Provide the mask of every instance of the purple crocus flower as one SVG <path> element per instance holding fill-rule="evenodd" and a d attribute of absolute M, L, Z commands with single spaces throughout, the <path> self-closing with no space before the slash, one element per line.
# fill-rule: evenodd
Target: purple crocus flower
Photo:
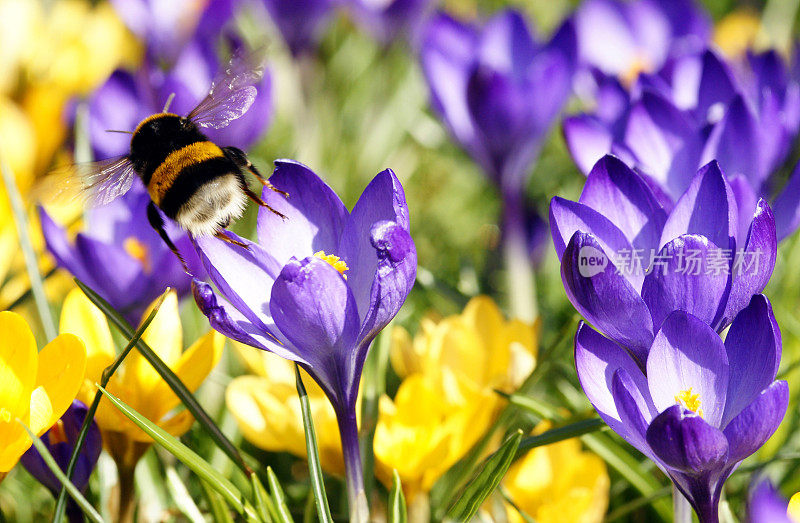
<path fill-rule="evenodd" d="M 378 40 L 386 44 L 400 37 L 404 37 L 412 43 L 416 42 L 421 26 L 434 4 L 434 0 L 350 0 L 350 4 L 355 20 Z"/>
<path fill-rule="evenodd" d="M 519 192 L 527 178 L 529 168 L 536 157 L 543 139 L 569 97 L 575 64 L 576 47 L 574 30 L 570 21 L 565 22 L 549 42 L 542 43 L 535 40 L 520 12 L 508 10 L 496 15 L 480 27 L 458 21 L 443 13 L 435 15 L 424 30 L 421 53 L 422 66 L 430 89 L 434 108 L 442 117 L 455 138 L 500 186 Z"/>
<path fill-rule="evenodd" d="M 324 30 L 332 19 L 336 8 L 342 0 L 262 0 L 273 22 L 282 35 L 285 42 L 291 53 L 295 56 L 314 50 L 323 34 Z"/>
<path fill-rule="evenodd" d="M 355 408 L 360 377 L 369 346 L 376 335 L 396 315 L 414 283 L 416 272 L 416 250 L 409 232 L 409 215 L 402 185 L 391 170 L 382 171 L 369 184 L 350 213 L 337 196 L 311 169 L 292 161 L 280 160 L 270 180 L 273 185 L 289 194 L 289 199 L 266 188 L 261 195 L 267 203 L 286 216 L 286 221 L 261 207 L 258 218 L 258 244 L 228 233 L 230 237 L 245 244 L 247 249 L 211 237 L 196 239 L 197 250 L 216 289 L 195 279 L 194 293 L 197 303 L 214 328 L 230 338 L 296 362 L 308 371 L 330 399 L 338 419 L 346 469 L 351 512 L 361 521 L 365 517 L 366 501 L 364 497 Z"/>
<path fill-rule="evenodd" d="M 643 364 L 621 347 L 584 324 L 580 325 L 575 338 L 575 360 L 581 386 L 603 420 L 624 439 L 656 463 L 692 505 L 702 523 L 718 523 L 718 505 L 723 484 L 741 461 L 755 452 L 777 429 L 785 414 L 790 396 L 786 381 L 775 381 L 781 355 L 781 336 L 769 302 L 763 295 L 756 295 L 733 322 L 724 342 L 705 321 L 681 310 L 674 311 L 665 320 L 656 334 Z"/>
<path fill-rule="evenodd" d="M 682 52 L 705 45 L 709 40 L 711 32 L 710 16 L 692 0 L 637 0 L 633 1 L 609 0 L 587 0 L 581 4 L 574 15 L 581 62 L 596 68 L 606 74 L 616 76 L 628 82 L 635 80 L 639 73 L 658 70 L 672 53 Z"/>
<path fill-rule="evenodd" d="M 629 92 L 618 81 L 598 73 L 593 76 L 598 107 L 595 113 L 577 115 L 564 120 L 564 134 L 570 151 L 581 171 L 586 172 L 606 153 L 616 154 L 649 178 L 673 203 L 687 189 L 694 169 L 712 160 L 717 160 L 741 195 L 740 206 L 750 205 L 752 210 L 759 198 L 770 199 L 777 191 L 775 174 L 787 158 L 800 128 L 800 79 L 775 51 L 748 55 L 743 63 L 729 64 L 712 50 L 672 57 L 658 73 L 641 75 Z M 800 198 L 795 187 L 800 185 L 800 176 L 795 176 L 774 201 L 778 238 L 783 239 L 800 225 Z"/>
<path fill-rule="evenodd" d="M 58 422 L 40 438 L 61 469 L 66 471 L 77 439 L 89 408 L 81 402 L 76 399 Z M 79 455 L 71 480 L 74 485 L 81 491 L 85 491 L 102 449 L 102 438 L 97 425 L 93 420 L 89 427 L 84 445 Z M 47 465 L 35 447 L 31 447 L 21 458 L 21 463 L 30 474 L 51 491 L 54 496 L 58 496 L 62 485 Z M 67 513 L 71 521 L 83 521 L 82 511 L 70 500 Z"/>
<path fill-rule="evenodd" d="M 777 523 L 797 523 L 799 514 L 798 507 L 800 503 L 795 502 L 795 498 L 799 499 L 797 493 L 792 501 L 792 505 L 791 510 L 789 503 L 774 487 L 769 480 L 764 480 L 759 483 L 751 492 L 748 504 L 747 517 L 746 521 L 749 523 L 758 523 L 762 522 Z"/>
<path fill-rule="evenodd" d="M 47 248 L 61 268 L 65 269 L 96 291 L 133 325 L 139 322 L 145 310 L 169 285 L 182 296 L 190 291 L 190 278 L 183 270 L 179 261 L 148 223 L 145 213 L 150 196 L 141 184 L 137 182 L 128 193 L 108 204 L 87 211 L 84 231 L 78 233 L 73 241 L 69 240 L 65 229 L 56 223 L 44 209 L 40 210 L 41 225 Z M 170 223 L 167 230 L 174 243 L 187 256 L 187 262 L 195 272 L 203 269 L 194 254 L 186 234 Z"/>
<path fill-rule="evenodd" d="M 752 296 L 763 290 L 775 265 L 777 246 L 774 217 L 769 206 L 763 199 L 754 204 L 755 212 L 740 211 L 738 185 L 730 184 L 715 161 L 700 169 L 674 207 L 666 207 L 645 180 L 616 157 L 606 156 L 594 166 L 577 203 L 554 196 L 550 209 L 550 226 L 556 252 L 561 260 L 561 275 L 568 298 L 585 319 L 610 338 L 628 349 L 643 365 L 654 339 L 666 318 L 676 309 L 690 313 L 718 332 L 728 326 L 736 315 L 750 303 Z"/>

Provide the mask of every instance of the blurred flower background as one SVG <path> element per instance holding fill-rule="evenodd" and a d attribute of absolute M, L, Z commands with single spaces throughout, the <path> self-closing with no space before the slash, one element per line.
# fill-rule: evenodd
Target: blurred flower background
<path fill-rule="evenodd" d="M 800 484 L 800 272 L 800 147 L 800 0 L 0 0 L 0 348 L 0 513 L 5 521 L 48 521 L 62 505 L 70 521 L 82 520 L 79 503 L 58 501 L 62 485 L 16 419 L 40 436 L 59 467 L 66 470 L 87 412 L 92 415 L 72 479 L 78 490 L 104 521 L 229 521 L 233 517 L 269 521 L 312 521 L 319 515 L 303 410 L 307 399 L 332 520 L 365 521 L 358 490 L 373 521 L 406 521 L 391 515 L 401 492 L 410 522 L 461 520 L 511 522 L 690 521 L 669 499 L 673 482 L 707 522 L 718 509 L 723 521 L 765 521 L 763 513 L 796 517 Z M 211 238 L 195 240 L 170 223 L 167 232 L 188 260 L 191 277 L 146 221 L 147 190 L 137 179 L 128 194 L 98 209 L 61 196 L 48 174 L 61 167 L 126 154 L 136 125 L 173 98 L 169 111 L 185 115 L 202 100 L 233 54 L 255 50 L 265 57 L 254 103 L 244 116 L 206 134 L 218 145 L 238 147 L 290 197 L 266 190 L 262 198 L 288 217 L 284 220 L 253 205 L 229 229 L 249 250 Z M 656 260 L 687 247 L 697 250 L 759 250 L 764 255 L 754 275 L 733 276 L 742 259 L 728 258 L 724 275 L 690 278 Z M 647 273 L 619 276 L 611 262 L 598 278 L 586 279 L 576 261 L 583 249 L 641 251 Z M 149 420 L 164 436 L 155 438 L 110 401 L 103 389 Z M 680 433 L 686 446 L 714 440 L 688 462 L 668 435 Z M 256 514 L 253 478 L 266 487 L 268 518 Z M 253 507 L 247 508 L 213 488 L 220 476 Z M 148 353 L 128 343 L 138 325 Z M 682 362 L 718 358 L 700 370 Z M 673 366 L 698 375 L 692 383 Z"/>

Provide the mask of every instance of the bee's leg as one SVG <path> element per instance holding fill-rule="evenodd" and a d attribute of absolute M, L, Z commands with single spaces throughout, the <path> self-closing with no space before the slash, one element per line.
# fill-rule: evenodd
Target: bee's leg
<path fill-rule="evenodd" d="M 259 205 L 267 209 L 280 217 L 284 220 L 288 218 L 283 214 L 275 209 L 265 202 L 255 193 L 245 186 L 243 189 L 246 195 L 253 201 Z"/>
<path fill-rule="evenodd" d="M 213 236 L 227 243 L 235 245 L 249 250 L 248 245 L 242 242 L 229 237 L 225 235 L 223 230 L 218 230 Z"/>
<path fill-rule="evenodd" d="M 259 181 L 263 186 L 268 188 L 285 196 L 285 197 L 289 197 L 288 193 L 279 189 L 270 183 L 268 179 L 264 177 L 251 161 L 249 159 L 244 152 L 237 148 L 233 147 L 224 147 L 223 151 L 229 159 L 242 169 L 246 169 L 252 173 Z"/>
<path fill-rule="evenodd" d="M 181 264 L 183 269 L 187 274 L 191 275 L 191 274 L 185 260 L 169 237 L 164 228 L 164 221 L 157 208 L 154 202 L 150 201 L 147 208 L 147 215 L 150 225 L 157 231 L 159 235 L 169 248 L 177 257 Z"/>

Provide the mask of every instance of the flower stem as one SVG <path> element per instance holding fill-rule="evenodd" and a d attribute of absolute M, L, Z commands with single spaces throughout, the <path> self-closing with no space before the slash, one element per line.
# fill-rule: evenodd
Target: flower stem
<path fill-rule="evenodd" d="M 673 484 L 673 503 L 674 523 L 692 523 L 692 508 L 688 501 L 680 491 Z"/>
<path fill-rule="evenodd" d="M 368 522 L 369 511 L 364 486 L 363 474 L 355 409 L 351 409 L 350 411 L 337 416 L 346 471 L 346 478 L 350 516 L 350 523 L 364 523 Z"/>
<path fill-rule="evenodd" d="M 523 198 L 521 191 L 503 190 L 503 229 L 502 234 L 504 263 L 506 268 L 507 287 L 511 315 L 526 322 L 532 322 L 537 318 L 536 282 L 530 255 Z"/>
<path fill-rule="evenodd" d="M 134 513 L 136 505 L 135 490 L 135 467 L 120 466 L 118 469 L 119 485 L 119 490 L 118 521 L 122 523 L 132 523 L 134 520 Z"/>

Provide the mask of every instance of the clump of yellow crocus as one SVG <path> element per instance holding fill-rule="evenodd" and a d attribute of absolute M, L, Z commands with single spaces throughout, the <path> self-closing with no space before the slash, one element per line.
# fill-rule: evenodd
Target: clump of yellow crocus
<path fill-rule="evenodd" d="M 306 457 L 305 438 L 293 363 L 272 354 L 233 341 L 234 347 L 244 360 L 251 374 L 235 378 L 226 388 L 226 405 L 237 421 L 240 429 L 247 440 L 259 448 L 274 452 L 287 452 L 300 457 Z M 343 476 L 344 466 L 337 422 L 333 408 L 322 390 L 302 369 L 301 374 L 308 396 L 316 433 L 321 465 L 326 472 Z"/>
<path fill-rule="evenodd" d="M 22 455 L 32 445 L 29 436 L 17 420 L 21 421 L 39 436 L 46 432 L 64 413 L 75 398 L 81 385 L 87 362 L 86 350 L 82 341 L 73 334 L 61 334 L 38 352 L 34 336 L 24 319 L 15 312 L 0 312 L 0 475 L 4 475 L 15 465 Z"/>
<path fill-rule="evenodd" d="M 539 523 L 598 523 L 602 521 L 608 505 L 610 480 L 604 462 L 596 455 L 581 450 L 580 442 L 576 439 L 572 439 L 533 449 L 511 467 L 502 481 L 511 498 L 519 509 Z M 512 523 L 522 523 L 524 520 L 518 511 L 511 506 L 507 506 L 508 521 Z M 539 433 L 549 428 L 548 424 L 541 424 L 535 432 Z"/>
<path fill-rule="evenodd" d="M 225 338 L 212 329 L 184 351 L 177 296 L 171 291 L 142 337 L 192 392 L 196 390 L 219 361 Z M 186 432 L 194 421 L 188 410 L 173 412 L 181 402 L 146 359 L 135 348 L 128 355 L 109 383 L 107 389 L 141 414 L 171 434 L 178 436 Z M 116 356 L 109 326 L 102 312 L 78 289 L 73 289 L 64 300 L 60 325 L 61 331 L 78 334 L 85 342 L 88 356 L 84 383 L 77 398 L 88 404 L 92 403 L 103 370 L 112 363 Z M 117 463 L 121 474 L 132 471 L 139 459 L 152 442 L 151 438 L 126 417 L 105 398 L 99 404 L 95 419 L 102 432 L 105 447 Z"/>

